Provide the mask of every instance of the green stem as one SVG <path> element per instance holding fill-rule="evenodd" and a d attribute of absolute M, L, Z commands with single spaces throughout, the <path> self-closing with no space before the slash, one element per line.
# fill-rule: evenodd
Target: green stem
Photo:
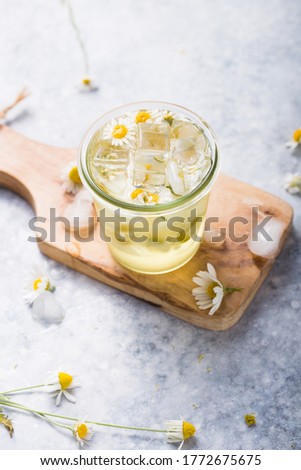
<path fill-rule="evenodd" d="M 224 292 L 227 293 L 237 292 L 241 292 L 242 289 L 240 288 L 234 288 L 228 287 L 224 287 Z"/>
<path fill-rule="evenodd" d="M 33 389 L 45 387 L 51 385 L 55 385 L 53 384 L 39 384 L 41 385 L 36 385 L 28 387 L 20 388 L 3 392 L 1 392 L 1 394 L 6 395 L 22 391 L 25 391 Z"/>
<path fill-rule="evenodd" d="M 9 401 L 5 402 L 1 401 L 0 403 L 1 405 L 19 409 L 36 414 L 43 416 L 49 416 L 61 419 L 69 420 L 77 422 L 80 419 L 67 416 L 51 413 L 41 411 L 32 409 L 17 403 Z M 84 421 L 89 424 L 93 424 L 104 427 L 132 430 L 141 431 L 155 432 L 159 433 L 163 433 L 168 432 L 165 430 L 140 427 L 120 425 L 113 424 L 94 421 L 86 420 Z"/>

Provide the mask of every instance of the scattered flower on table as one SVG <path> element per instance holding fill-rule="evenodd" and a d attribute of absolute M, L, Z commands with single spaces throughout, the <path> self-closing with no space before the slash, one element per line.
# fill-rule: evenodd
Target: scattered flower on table
<path fill-rule="evenodd" d="M 249 427 L 257 425 L 256 424 L 256 418 L 255 414 L 246 414 L 244 417 L 245 422 Z"/>
<path fill-rule="evenodd" d="M 284 186 L 287 192 L 289 192 L 291 194 L 301 194 L 301 173 L 295 173 L 293 174 L 288 174 L 285 179 Z"/>
<path fill-rule="evenodd" d="M 194 436 L 196 432 L 196 429 L 194 425 L 188 422 L 181 420 L 169 420 L 165 422 L 166 430 L 166 438 L 168 443 L 175 443 L 182 442 Z"/>
<path fill-rule="evenodd" d="M 44 267 L 38 265 L 34 265 L 25 279 L 23 290 L 23 297 L 26 302 L 31 306 L 35 300 L 43 293 L 46 291 L 51 293 L 54 292 L 55 288 L 50 278 L 46 273 Z"/>
<path fill-rule="evenodd" d="M 204 310 L 209 309 L 209 315 L 213 315 L 217 311 L 221 304 L 225 293 L 231 293 L 235 291 L 239 291 L 242 289 L 234 288 L 229 288 L 224 286 L 221 281 L 218 280 L 217 276 L 216 271 L 212 264 L 207 263 L 207 271 L 199 271 L 195 277 L 193 277 L 193 281 L 199 286 L 191 290 L 194 296 L 199 309 Z"/>
<path fill-rule="evenodd" d="M 82 183 L 79 175 L 77 163 L 76 161 L 72 161 L 66 167 L 63 171 L 61 178 L 62 186 L 65 192 L 69 194 L 76 194 L 82 187 Z"/>
<path fill-rule="evenodd" d="M 292 140 L 286 143 L 286 147 L 292 150 L 293 152 L 299 145 L 301 148 L 301 128 L 299 128 L 295 130 L 292 136 Z"/>
<path fill-rule="evenodd" d="M 117 146 L 129 145 L 134 140 L 135 136 L 134 129 L 132 123 L 127 119 L 117 118 L 119 119 L 113 119 L 110 123 L 106 125 L 103 131 L 102 137 L 106 140 L 110 140 L 113 146 Z"/>
<path fill-rule="evenodd" d="M 79 421 L 74 425 L 73 430 L 73 434 L 80 447 L 84 447 L 82 446 L 87 445 L 93 436 L 93 432 L 92 427 L 87 424 L 83 421 Z"/>
<path fill-rule="evenodd" d="M 0 410 L 0 425 L 3 425 L 4 427 L 8 432 L 11 438 L 13 437 L 14 429 L 13 425 L 12 420 L 7 417 L 9 416 L 3 415 L 5 414 L 1 413 L 1 408 Z"/>
<path fill-rule="evenodd" d="M 66 372 L 61 372 L 61 371 L 51 375 L 47 381 L 48 385 L 48 391 L 54 394 L 51 396 L 56 397 L 56 406 L 59 406 L 61 401 L 62 395 L 69 401 L 75 403 L 76 401 L 75 397 L 69 391 L 80 386 L 79 379 Z"/>
<path fill-rule="evenodd" d="M 85 76 L 82 78 L 80 91 L 85 92 L 93 92 L 98 90 L 98 88 L 93 81 L 89 76 Z"/>

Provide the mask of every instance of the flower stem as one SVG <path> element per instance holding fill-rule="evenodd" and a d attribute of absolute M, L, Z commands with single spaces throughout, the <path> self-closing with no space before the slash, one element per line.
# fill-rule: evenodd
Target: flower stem
<path fill-rule="evenodd" d="M 228 287 L 224 287 L 224 291 L 225 293 L 229 293 L 236 292 L 236 291 L 239 292 L 243 289 L 239 288 L 234 288 Z"/>
<path fill-rule="evenodd" d="M 77 422 L 80 419 L 76 418 L 62 415 L 35 410 L 14 402 L 8 401 L 0 402 L 1 405 L 19 409 L 39 415 L 44 416 L 49 416 L 61 419 L 73 421 Z M 104 427 L 108 427 L 122 429 L 141 431 L 155 432 L 159 433 L 163 433 L 167 432 L 166 430 L 141 427 L 131 426 L 120 425 L 95 421 L 85 420 L 85 422 L 89 424 L 93 424 Z"/>
<path fill-rule="evenodd" d="M 3 392 L 0 392 L 4 395 L 12 394 L 15 393 L 23 391 L 27 391 L 33 389 L 45 387 L 52 385 L 55 385 L 53 384 L 41 384 L 37 385 L 21 388 L 16 389 Z"/>

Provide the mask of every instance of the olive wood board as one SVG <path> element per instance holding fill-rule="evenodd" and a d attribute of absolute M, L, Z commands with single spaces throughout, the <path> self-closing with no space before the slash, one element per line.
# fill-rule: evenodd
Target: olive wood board
<path fill-rule="evenodd" d="M 157 275 L 146 275 L 133 272 L 119 265 L 112 257 L 105 242 L 100 239 L 99 227 L 95 226 L 95 236 L 93 242 L 65 242 L 65 229 L 62 223 L 56 230 L 56 240 L 51 242 L 48 235 L 45 241 L 37 241 L 41 252 L 53 259 L 97 280 L 127 293 L 156 305 L 172 315 L 197 326 L 211 330 L 224 330 L 234 325 L 242 316 L 266 277 L 283 246 L 292 223 L 293 211 L 289 204 L 277 197 L 231 177 L 220 174 L 211 192 L 207 216 L 220 218 L 213 226 L 215 230 L 227 226 L 230 219 L 235 216 L 242 216 L 250 221 L 251 207 L 257 206 L 261 215 L 270 214 L 282 222 L 284 228 L 277 252 L 274 257 L 267 259 L 255 256 L 250 252 L 246 241 L 238 243 L 227 238 L 221 243 L 204 242 L 194 257 L 184 266 L 170 273 Z M 65 195 L 59 176 L 70 161 L 76 159 L 76 150 L 49 146 L 32 140 L 16 132 L 3 124 L 0 128 L 0 185 L 20 194 L 33 207 L 35 214 L 47 218 L 44 227 L 48 230 L 50 208 L 56 208 L 58 216 L 70 202 L 72 198 Z M 199 270 L 205 270 L 208 262 L 212 263 L 216 269 L 218 277 L 227 287 L 241 287 L 241 291 L 226 295 L 219 309 L 213 316 L 209 316 L 207 311 L 199 309 L 192 294 L 192 289 L 196 286 L 192 279 Z M 250 225 L 237 224 L 236 237 L 249 232 Z"/>

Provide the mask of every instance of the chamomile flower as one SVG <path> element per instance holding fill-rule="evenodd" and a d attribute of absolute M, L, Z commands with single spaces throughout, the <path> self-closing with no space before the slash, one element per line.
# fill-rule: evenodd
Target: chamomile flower
<path fill-rule="evenodd" d="M 126 146 L 131 144 L 135 138 L 135 134 L 133 126 L 128 119 L 118 118 L 111 121 L 104 127 L 102 137 L 105 140 L 110 140 L 113 146 Z"/>
<path fill-rule="evenodd" d="M 140 204 L 154 204 L 159 202 L 159 194 L 157 193 L 153 193 L 142 189 L 142 188 L 138 188 L 134 190 L 133 190 L 130 196 L 133 201 Z"/>
<path fill-rule="evenodd" d="M 26 302 L 31 306 L 39 296 L 46 291 L 51 292 L 55 291 L 55 286 L 53 285 L 51 280 L 44 270 L 44 268 L 37 265 L 34 265 L 25 280 L 23 290 L 23 297 Z"/>
<path fill-rule="evenodd" d="M 79 175 L 77 163 L 75 161 L 71 161 L 68 165 L 64 170 L 61 176 L 61 180 L 64 191 L 69 194 L 76 194 L 82 187 L 82 183 Z"/>
<path fill-rule="evenodd" d="M 287 192 L 289 192 L 291 194 L 301 194 L 301 175 L 300 173 L 296 173 L 294 174 L 288 174 L 286 177 L 284 184 L 284 186 Z"/>
<path fill-rule="evenodd" d="M 181 420 L 169 420 L 165 422 L 166 432 L 166 438 L 168 443 L 176 443 L 185 441 L 185 440 L 190 438 L 194 436 L 196 432 L 196 429 L 194 425 L 188 422 Z"/>
<path fill-rule="evenodd" d="M 81 86 L 80 91 L 83 92 L 93 92 L 98 90 L 98 88 L 94 83 L 92 79 L 88 76 L 84 76 L 81 81 Z"/>
<path fill-rule="evenodd" d="M 292 150 L 293 152 L 299 145 L 301 148 L 301 128 L 299 128 L 295 130 L 292 136 L 292 140 L 286 143 L 286 147 Z"/>
<path fill-rule="evenodd" d="M 157 124 L 161 122 L 163 122 L 163 117 L 161 111 L 157 110 L 139 110 L 137 114 L 136 112 L 135 118 L 135 122 L 136 124 L 143 123 L 147 123 L 145 122 Z"/>
<path fill-rule="evenodd" d="M 89 426 L 83 421 L 79 421 L 74 425 L 73 430 L 73 434 L 79 446 L 82 447 L 85 445 L 88 445 L 88 441 L 90 441 L 94 434 L 91 426 Z"/>
<path fill-rule="evenodd" d="M 242 289 L 236 288 L 232 288 L 226 287 L 217 279 L 217 275 L 215 269 L 209 262 L 207 265 L 207 271 L 199 271 L 195 277 L 193 277 L 193 281 L 199 286 L 191 290 L 194 296 L 197 304 L 201 310 L 205 310 L 210 308 L 209 315 L 213 315 L 217 311 L 221 304 L 225 293 L 231 293 L 235 291 L 239 291 Z"/>
<path fill-rule="evenodd" d="M 75 403 L 76 401 L 75 397 L 69 391 L 80 386 L 78 379 L 67 372 L 59 371 L 59 372 L 52 374 L 49 378 L 47 382 L 49 384 L 47 387 L 49 392 L 53 394 L 52 396 L 56 398 L 56 406 L 59 406 L 61 401 L 62 395 L 68 400 Z"/>

